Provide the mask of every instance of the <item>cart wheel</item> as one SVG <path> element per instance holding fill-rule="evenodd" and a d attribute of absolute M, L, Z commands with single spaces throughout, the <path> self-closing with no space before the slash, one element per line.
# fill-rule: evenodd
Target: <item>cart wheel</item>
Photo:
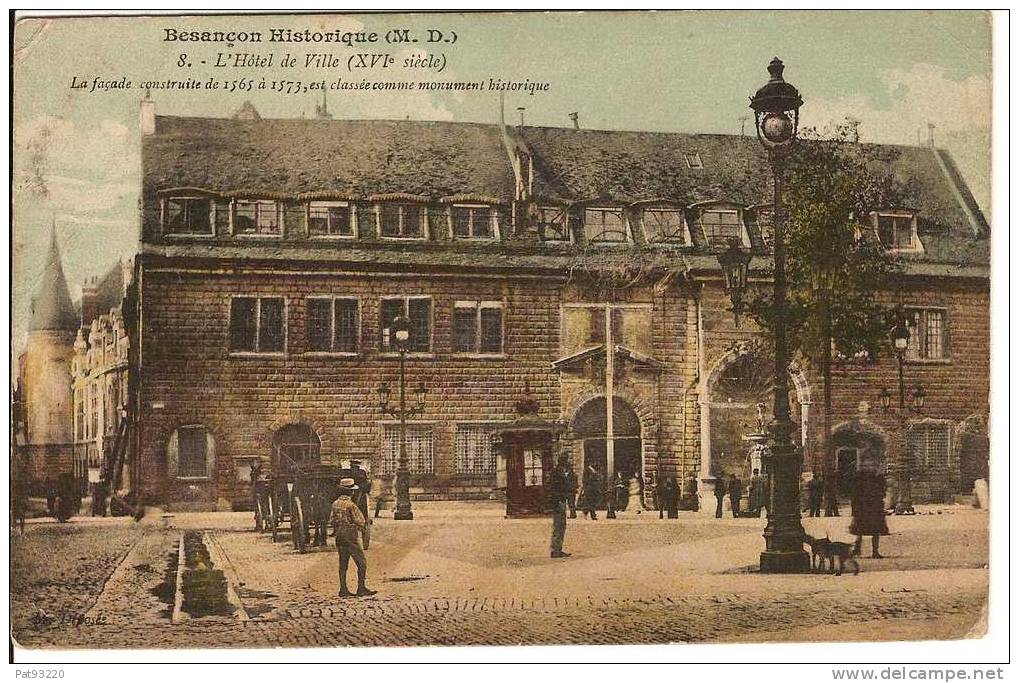
<path fill-rule="evenodd" d="M 271 537 L 274 544 L 277 540 L 278 530 L 278 523 L 276 505 L 274 497 L 269 496 L 268 500 L 269 512 L 269 525 L 271 533 Z"/>
<path fill-rule="evenodd" d="M 294 548 L 300 552 L 304 553 L 306 549 L 305 526 L 305 518 L 303 510 L 303 506 L 300 498 L 295 497 L 292 502 L 291 515 L 291 526 Z"/>

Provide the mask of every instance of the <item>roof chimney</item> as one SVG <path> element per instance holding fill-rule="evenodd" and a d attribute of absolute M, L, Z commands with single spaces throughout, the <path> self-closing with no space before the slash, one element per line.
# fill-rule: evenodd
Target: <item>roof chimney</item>
<path fill-rule="evenodd" d="M 572 112 L 568 115 L 573 124 L 573 128 L 578 131 L 580 127 L 579 124 L 579 112 Z"/>
<path fill-rule="evenodd" d="M 147 87 L 144 98 L 140 102 L 140 123 L 141 135 L 147 136 L 155 134 L 155 107 L 154 102 L 151 98 L 149 89 Z"/>
<path fill-rule="evenodd" d="M 333 119 L 332 113 L 328 112 L 326 95 L 326 91 L 323 89 L 322 96 L 322 101 L 321 105 L 316 104 L 316 118 L 321 119 Z"/>
<path fill-rule="evenodd" d="M 519 106 L 517 109 L 520 119 L 520 124 L 519 124 L 522 128 L 524 125 L 524 112 L 526 111 L 526 107 Z"/>
<path fill-rule="evenodd" d="M 88 327 L 98 316 L 98 286 L 94 277 L 85 281 L 81 288 L 81 327 Z"/>
<path fill-rule="evenodd" d="M 934 131 L 936 127 L 933 123 L 927 122 L 928 132 L 928 144 L 932 149 L 935 147 L 934 136 Z"/>

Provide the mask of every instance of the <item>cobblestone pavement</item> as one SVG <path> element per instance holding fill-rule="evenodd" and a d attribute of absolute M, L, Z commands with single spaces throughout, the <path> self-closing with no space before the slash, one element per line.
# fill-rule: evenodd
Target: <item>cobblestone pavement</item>
<path fill-rule="evenodd" d="M 107 574 L 69 608 L 89 616 L 85 623 L 37 624 L 26 618 L 36 604 L 29 595 L 15 602 L 15 635 L 21 644 L 30 647 L 247 647 L 365 645 L 610 643 L 779 640 L 783 639 L 882 638 L 888 623 L 887 638 L 963 636 L 978 620 L 987 595 L 987 514 L 957 507 L 940 515 L 893 519 L 893 535 L 881 544 L 888 560 L 864 560 L 861 576 L 766 576 L 750 571 L 760 550 L 762 520 L 716 520 L 689 516 L 675 522 L 646 517 L 594 522 L 571 520 L 566 541 L 573 558 L 552 561 L 547 555 L 548 520 L 509 520 L 488 516 L 421 517 L 412 523 L 379 520 L 373 534 L 369 577 L 379 596 L 361 600 L 336 598 L 336 554 L 329 548 L 296 555 L 288 544 L 248 531 L 249 515 L 175 517 L 173 525 L 206 527 L 244 609 L 235 617 L 198 618 L 177 626 L 169 622 L 168 571 L 175 563 L 178 532 L 155 524 L 60 532 L 57 525 L 32 530 L 13 557 L 35 575 L 49 572 L 37 547 L 60 538 L 63 556 L 85 557 L 74 548 L 88 548 L 107 560 L 85 564 L 92 575 Z M 836 536 L 848 520 L 804 520 L 809 531 Z M 26 570 L 19 566 L 11 579 L 25 582 Z"/>

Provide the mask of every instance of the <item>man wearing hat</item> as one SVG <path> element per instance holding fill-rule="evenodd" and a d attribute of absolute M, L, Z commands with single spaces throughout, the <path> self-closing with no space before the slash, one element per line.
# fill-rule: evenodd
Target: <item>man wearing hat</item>
<path fill-rule="evenodd" d="M 567 473 L 570 458 L 566 455 L 560 455 L 557 465 L 551 473 L 548 489 L 549 501 L 552 508 L 552 516 L 553 524 L 550 545 L 550 558 L 563 558 L 571 555 L 563 551 L 563 545 L 566 528 L 567 510 L 567 504 L 568 498 L 571 494 Z"/>
<path fill-rule="evenodd" d="M 377 592 L 369 589 L 365 585 L 367 562 L 362 542 L 363 535 L 367 534 L 368 521 L 351 497 L 359 487 L 353 478 L 342 478 L 339 483 L 339 496 L 331 507 L 330 523 L 334 530 L 336 544 L 339 556 L 339 597 L 348 597 L 352 595 L 347 586 L 347 573 L 350 559 L 354 560 L 357 573 L 357 596 L 372 596 Z"/>

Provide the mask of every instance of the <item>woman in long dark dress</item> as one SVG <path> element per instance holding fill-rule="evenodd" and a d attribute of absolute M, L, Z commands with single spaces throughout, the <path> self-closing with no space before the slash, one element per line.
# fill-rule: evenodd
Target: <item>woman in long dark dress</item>
<path fill-rule="evenodd" d="M 863 536 L 869 535 L 872 539 L 872 558 L 881 558 L 879 551 L 879 540 L 880 536 L 889 534 L 883 502 L 886 488 L 884 476 L 876 471 L 865 470 L 857 473 L 852 499 L 852 520 L 849 533 L 856 535 L 856 552 L 858 556 L 862 551 Z"/>

